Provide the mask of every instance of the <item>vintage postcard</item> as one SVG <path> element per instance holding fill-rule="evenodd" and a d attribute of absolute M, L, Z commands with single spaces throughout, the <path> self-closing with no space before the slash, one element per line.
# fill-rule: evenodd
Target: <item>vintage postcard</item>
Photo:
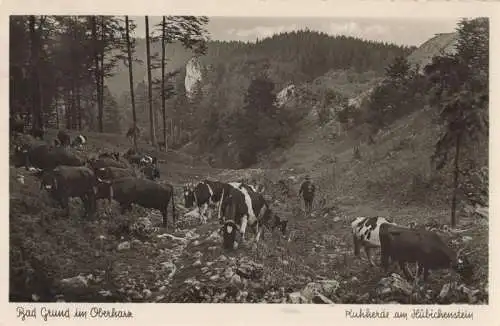
<path fill-rule="evenodd" d="M 262 323 L 369 322 L 478 322 L 492 324 L 495 264 L 498 244 L 489 236 L 495 225 L 490 216 L 490 162 L 494 161 L 490 124 L 496 99 L 490 89 L 498 88 L 496 53 L 499 4 L 491 2 L 313 2 L 255 1 L 247 7 L 224 1 L 126 5 L 115 2 L 97 7 L 79 3 L 70 8 L 62 1 L 4 5 L 2 88 L 9 120 L 5 135 L 5 214 L 5 300 L 3 319 L 15 323 L 103 321 L 187 324 L 258 321 Z"/>

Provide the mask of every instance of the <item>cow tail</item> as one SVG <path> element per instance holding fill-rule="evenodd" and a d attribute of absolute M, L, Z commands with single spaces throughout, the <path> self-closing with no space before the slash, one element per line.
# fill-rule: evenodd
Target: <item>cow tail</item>
<path fill-rule="evenodd" d="M 175 210 L 174 195 L 174 190 L 172 186 L 171 198 L 172 204 L 172 215 L 174 227 L 175 229 L 176 221 L 176 214 Z"/>

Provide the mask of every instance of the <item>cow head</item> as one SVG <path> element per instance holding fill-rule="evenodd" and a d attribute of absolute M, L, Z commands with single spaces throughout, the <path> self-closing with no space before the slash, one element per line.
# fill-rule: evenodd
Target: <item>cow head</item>
<path fill-rule="evenodd" d="M 192 183 L 187 183 L 189 184 L 184 185 L 183 191 L 184 199 L 184 206 L 187 208 L 192 208 L 195 201 L 194 186 Z"/>
<path fill-rule="evenodd" d="M 113 192 L 112 181 L 110 180 L 101 179 L 100 177 L 96 177 L 96 184 L 94 188 L 94 194 L 96 195 L 96 199 L 107 199 L 111 201 L 113 197 Z"/>
<path fill-rule="evenodd" d="M 468 255 L 464 253 L 463 249 L 462 249 L 458 251 L 456 258 L 452 263 L 451 265 L 452 269 L 456 271 L 464 280 L 469 281 L 472 277 L 474 273 L 474 269 L 473 265 L 468 258 Z"/>
<path fill-rule="evenodd" d="M 26 166 L 28 155 L 28 148 L 25 146 L 21 145 L 17 145 L 16 147 L 15 145 L 14 152 L 12 158 L 13 163 L 16 168 L 23 167 L 21 166 Z"/>
<path fill-rule="evenodd" d="M 56 191 L 58 189 L 58 185 L 57 180 L 53 174 L 51 173 L 42 173 L 41 178 L 40 189 L 42 189 L 46 190 L 51 193 Z"/>
<path fill-rule="evenodd" d="M 232 220 L 227 220 L 220 229 L 220 231 L 222 234 L 222 245 L 224 249 L 230 250 L 234 250 L 238 248 L 238 244 L 241 239 L 241 235 L 239 226 Z"/>
<path fill-rule="evenodd" d="M 150 165 L 147 166 L 141 169 L 141 171 L 147 178 L 151 180 L 155 180 L 160 178 L 160 172 L 158 168 L 154 166 Z"/>
<path fill-rule="evenodd" d="M 277 214 L 273 214 L 271 230 L 274 231 L 274 229 L 278 228 L 284 237 L 286 235 L 288 220 L 282 220 Z"/>

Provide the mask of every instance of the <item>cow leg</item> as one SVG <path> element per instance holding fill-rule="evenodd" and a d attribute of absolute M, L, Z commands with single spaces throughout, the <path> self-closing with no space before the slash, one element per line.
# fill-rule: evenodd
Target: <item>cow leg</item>
<path fill-rule="evenodd" d="M 373 268 L 375 265 L 372 259 L 371 253 L 371 249 L 369 247 L 365 246 L 364 245 L 364 249 L 366 253 L 369 263 Z"/>
<path fill-rule="evenodd" d="M 418 260 L 416 263 L 415 272 L 414 283 L 414 287 L 416 288 L 418 284 L 420 273 L 419 275 L 420 267 Z"/>
<path fill-rule="evenodd" d="M 428 268 L 424 267 L 426 266 L 421 266 L 423 273 L 423 281 L 426 282 L 428 278 L 429 272 Z"/>
<path fill-rule="evenodd" d="M 245 240 L 245 233 L 248 221 L 248 216 L 245 214 L 242 218 L 241 224 L 240 227 L 241 237 L 243 243 Z"/>
<path fill-rule="evenodd" d="M 207 204 L 205 203 L 198 207 L 199 214 L 200 216 L 200 220 L 202 223 L 206 223 L 206 218 L 205 213 L 206 215 L 206 210 Z"/>
<path fill-rule="evenodd" d="M 68 197 L 63 197 L 60 202 L 62 207 L 64 208 L 66 212 L 66 216 L 68 216 L 69 218 L 70 214 L 69 199 Z"/>
<path fill-rule="evenodd" d="M 399 265 L 403 273 L 407 280 L 410 280 L 411 278 L 411 276 L 407 265 L 403 261 L 399 261 Z"/>
<path fill-rule="evenodd" d="M 261 227 L 259 227 L 259 223 L 257 222 L 255 227 L 256 231 L 255 243 L 256 242 L 258 242 L 261 236 L 263 228 Z"/>
<path fill-rule="evenodd" d="M 385 273 L 387 273 L 389 266 L 389 258 L 390 258 L 388 254 L 385 250 L 381 250 L 381 264 L 383 268 Z"/>
<path fill-rule="evenodd" d="M 208 212 L 208 217 L 207 215 L 208 220 L 211 220 L 212 216 L 212 209 L 213 208 L 209 207 Z"/>
<path fill-rule="evenodd" d="M 165 207 L 162 211 L 162 226 L 165 228 L 167 228 L 168 220 L 168 207 Z"/>
<path fill-rule="evenodd" d="M 122 203 L 124 204 L 120 204 L 121 208 L 121 213 L 124 214 L 132 208 L 130 203 Z"/>
<path fill-rule="evenodd" d="M 361 256 L 360 255 L 360 242 L 356 235 L 354 233 L 353 235 L 354 251 L 354 255 L 357 257 Z"/>

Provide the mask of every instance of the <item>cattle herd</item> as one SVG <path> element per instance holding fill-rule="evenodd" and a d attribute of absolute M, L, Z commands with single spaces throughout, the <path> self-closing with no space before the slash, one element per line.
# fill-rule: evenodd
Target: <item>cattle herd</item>
<path fill-rule="evenodd" d="M 159 182 L 160 174 L 157 157 L 130 148 L 125 153 L 115 152 L 98 153 L 92 156 L 85 156 L 84 148 L 87 143 L 87 137 L 78 134 L 71 142 L 70 136 L 64 131 L 59 131 L 55 140 L 51 143 L 43 141 L 43 133 L 23 134 L 19 127 L 11 122 L 11 132 L 14 136 L 12 162 L 15 167 L 24 167 L 40 179 L 40 189 L 47 191 L 53 200 L 66 210 L 69 216 L 69 198 L 77 197 L 82 200 L 86 217 L 95 217 L 97 200 L 104 200 L 109 204 L 114 200 L 120 205 L 122 215 L 132 208 L 132 203 L 146 208 L 159 210 L 162 215 L 162 226 L 167 227 L 168 208 L 171 203 L 173 225 L 174 229 L 177 221 L 176 207 L 174 201 L 174 188 L 171 184 Z M 462 251 L 456 252 L 446 245 L 435 232 L 423 229 L 399 226 L 382 217 L 359 217 L 354 219 L 351 225 L 355 255 L 359 257 L 361 247 L 365 250 L 370 265 L 375 266 L 369 251 L 374 248 L 380 248 L 382 268 L 387 272 L 390 261 L 397 263 L 407 278 L 411 277 L 406 263 L 418 263 L 415 275 L 422 274 L 425 282 L 430 270 L 450 268 L 464 278 L 469 279 L 473 276 L 473 266 Z M 287 232 L 288 220 L 275 212 L 263 196 L 263 189 L 245 182 L 225 182 L 210 180 L 202 180 L 196 183 L 188 183 L 183 186 L 184 207 L 194 208 L 198 211 L 202 224 L 212 217 L 212 209 L 216 210 L 222 236 L 222 245 L 224 249 L 233 250 L 246 241 L 246 231 L 249 226 L 255 235 L 254 242 L 260 241 L 265 227 L 272 232 L 277 228 L 284 237 Z"/>

